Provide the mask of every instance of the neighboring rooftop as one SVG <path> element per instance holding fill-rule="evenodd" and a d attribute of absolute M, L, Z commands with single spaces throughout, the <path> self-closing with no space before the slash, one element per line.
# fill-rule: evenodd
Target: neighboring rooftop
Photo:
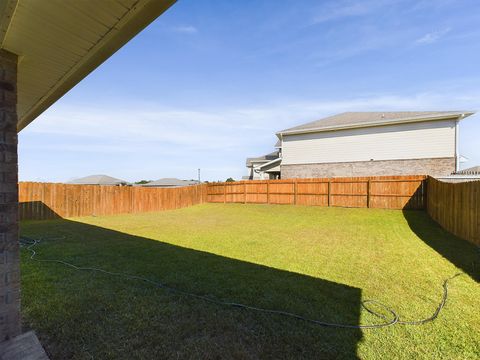
<path fill-rule="evenodd" d="M 382 125 L 423 121 L 429 121 L 471 116 L 474 112 L 469 111 L 408 111 L 404 112 L 347 112 L 335 115 L 311 122 L 277 132 L 277 135 L 322 131 Z"/>
<path fill-rule="evenodd" d="M 92 175 L 85 177 L 76 179 L 69 182 L 67 183 L 69 184 L 73 184 L 94 185 L 124 185 L 128 184 L 128 182 L 124 180 L 115 178 L 107 175 Z"/>
<path fill-rule="evenodd" d="M 176 178 L 163 178 L 158 180 L 149 182 L 150 183 L 143 184 L 140 186 L 149 187 L 177 187 L 190 186 L 199 184 L 199 181 L 195 180 L 183 180 Z"/>
<path fill-rule="evenodd" d="M 469 175 L 480 175 L 480 166 L 475 166 L 473 167 L 472 167 L 456 172 L 456 174 Z"/>
<path fill-rule="evenodd" d="M 262 156 L 249 158 L 246 159 L 246 163 L 247 167 L 250 166 L 252 166 L 252 163 L 266 163 L 276 159 L 279 158 L 279 151 L 277 150 L 273 152 Z"/>

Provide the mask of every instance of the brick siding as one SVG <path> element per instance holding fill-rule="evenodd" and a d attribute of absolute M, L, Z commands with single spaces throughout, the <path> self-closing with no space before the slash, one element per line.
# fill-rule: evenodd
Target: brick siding
<path fill-rule="evenodd" d="M 18 178 L 17 145 L 16 82 L 17 56 L 0 49 L 0 342 L 20 334 L 21 329 L 20 316 L 20 284 L 18 228 Z"/>
<path fill-rule="evenodd" d="M 281 165 L 281 179 L 294 178 L 315 178 L 338 177 L 353 177 L 376 176 L 405 175 L 418 174 L 436 176 L 448 175 L 455 171 L 455 158 L 432 158 L 428 159 L 387 160 L 381 161 L 348 162 L 336 163 L 303 164 L 289 165 Z"/>

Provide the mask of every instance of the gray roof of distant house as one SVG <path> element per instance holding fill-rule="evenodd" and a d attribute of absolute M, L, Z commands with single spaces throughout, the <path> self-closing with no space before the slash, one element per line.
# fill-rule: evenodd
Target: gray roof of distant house
<path fill-rule="evenodd" d="M 196 180 L 183 180 L 176 178 L 164 178 L 144 184 L 140 185 L 146 187 L 178 187 L 196 185 L 200 183 Z"/>
<path fill-rule="evenodd" d="M 475 112 L 467 111 L 407 111 L 405 112 L 347 112 L 335 115 L 311 122 L 290 128 L 277 132 L 277 135 L 281 135 L 301 133 L 327 131 L 332 130 L 376 126 L 401 123 L 438 120 L 472 115 Z"/>
<path fill-rule="evenodd" d="M 480 174 L 480 166 L 475 166 L 473 167 L 472 167 L 458 171 L 457 174 L 466 174 L 464 175 L 473 174 Z"/>
<path fill-rule="evenodd" d="M 265 163 L 275 159 L 279 157 L 279 151 L 277 150 L 273 152 L 259 157 L 255 157 L 247 158 L 246 160 L 246 164 L 247 166 L 251 166 L 253 162 L 258 163 Z"/>
<path fill-rule="evenodd" d="M 128 184 L 128 182 L 124 180 L 112 177 L 105 175 L 91 175 L 85 177 L 76 179 L 69 182 L 67 183 L 69 184 L 73 184 L 94 185 L 115 185 Z"/>

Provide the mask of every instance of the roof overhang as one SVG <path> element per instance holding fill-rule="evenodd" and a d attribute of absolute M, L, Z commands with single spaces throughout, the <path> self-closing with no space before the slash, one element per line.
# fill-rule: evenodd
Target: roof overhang
<path fill-rule="evenodd" d="M 246 161 L 246 166 L 249 167 L 253 167 L 258 165 L 259 164 L 263 164 L 269 162 L 269 160 L 265 159 L 258 160 L 252 159 Z"/>
<path fill-rule="evenodd" d="M 177 0 L 119 0 L 115 2 L 91 1 L 67 1 L 57 0 L 39 1 L 17 0 L 1 0 L 0 5 L 0 48 L 18 56 L 17 95 L 18 130 L 20 131 L 120 48 L 171 6 Z"/>
<path fill-rule="evenodd" d="M 453 120 L 459 120 L 472 115 L 476 112 L 470 111 L 466 112 L 433 116 L 426 116 L 406 118 L 373 122 L 359 123 L 347 125 L 324 127 L 318 128 L 306 129 L 290 130 L 280 131 L 276 133 L 277 137 L 280 139 L 284 136 L 311 133 L 325 132 L 361 128 L 374 127 L 401 124 L 420 122 L 431 121 L 436 121 L 452 119 Z"/>
<path fill-rule="evenodd" d="M 272 160 L 266 163 L 260 165 L 254 168 L 258 169 L 262 169 L 266 167 L 270 166 L 281 161 L 281 158 L 277 158 L 277 159 Z"/>

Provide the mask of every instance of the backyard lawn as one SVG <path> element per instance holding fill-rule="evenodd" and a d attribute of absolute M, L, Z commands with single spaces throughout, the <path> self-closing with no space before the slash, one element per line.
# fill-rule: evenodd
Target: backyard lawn
<path fill-rule="evenodd" d="M 35 247 L 38 259 L 61 259 L 80 266 L 92 266 L 110 271 L 142 276 L 181 290 L 214 299 L 291 312 L 316 320 L 355 325 L 385 322 L 362 308 L 362 300 L 375 299 L 394 309 L 403 321 L 429 317 L 436 309 L 442 297 L 442 280 L 459 272 L 464 273 L 449 283 L 447 303 L 436 321 L 420 326 L 397 325 L 378 329 L 327 328 L 293 318 L 220 305 L 159 288 L 142 281 L 88 271 L 79 271 L 58 263 L 30 261 L 30 252 L 22 248 L 22 309 L 24 330 L 34 329 L 52 359 L 148 359 L 171 358 L 219 359 L 223 358 L 248 359 L 335 358 L 390 359 L 475 359 L 480 355 L 479 256 L 476 247 L 445 232 L 420 211 L 407 211 L 237 204 L 205 204 L 183 209 L 154 213 L 21 222 L 22 236 L 44 240 Z M 377 311 L 390 315 L 377 306 Z"/>

